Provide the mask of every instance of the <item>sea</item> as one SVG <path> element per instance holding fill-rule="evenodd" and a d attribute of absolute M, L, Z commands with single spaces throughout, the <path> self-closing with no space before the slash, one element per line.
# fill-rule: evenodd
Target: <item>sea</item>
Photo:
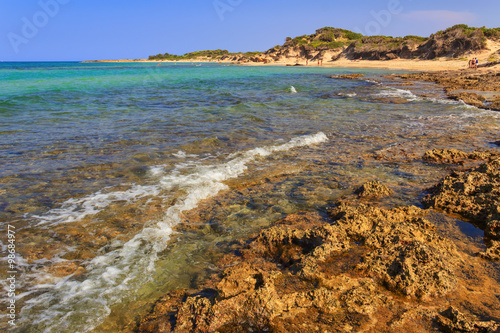
<path fill-rule="evenodd" d="M 290 214 L 306 211 L 325 214 L 339 199 L 349 199 L 357 188 L 367 181 L 380 181 L 394 192 L 377 203 L 389 207 L 419 204 L 427 189 L 451 172 L 449 167 L 425 162 L 421 157 L 429 149 L 498 150 L 500 114 L 447 99 L 441 88 L 432 83 L 410 83 L 385 76 L 403 71 L 292 66 L 246 66 L 212 63 L 160 63 L 1 62 L 0 67 L 0 224 L 2 288 L 0 328 L 14 332 L 132 332 L 139 319 L 150 311 L 156 300 L 170 291 L 195 288 L 215 271 L 216 264 L 235 241 L 253 234 Z M 343 79 L 330 76 L 357 72 L 365 75 L 357 79 Z M 470 235 L 481 246 L 481 231 L 473 230 Z"/>

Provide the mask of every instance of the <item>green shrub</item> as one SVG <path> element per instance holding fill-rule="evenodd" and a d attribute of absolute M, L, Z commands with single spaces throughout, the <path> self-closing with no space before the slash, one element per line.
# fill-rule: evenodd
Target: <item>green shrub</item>
<path fill-rule="evenodd" d="M 335 41 L 335 34 L 332 32 L 328 32 L 320 35 L 320 40 L 324 42 L 331 42 Z"/>
<path fill-rule="evenodd" d="M 425 37 L 422 37 L 414 35 L 408 35 L 403 38 L 404 41 L 408 41 L 409 40 L 414 41 L 419 44 L 422 43 L 426 42 L 429 39 Z"/>
<path fill-rule="evenodd" d="M 356 33 L 351 31 L 347 31 L 346 33 L 345 31 L 345 38 L 349 39 L 350 40 L 361 40 L 363 37 L 364 36 L 360 33 Z"/>

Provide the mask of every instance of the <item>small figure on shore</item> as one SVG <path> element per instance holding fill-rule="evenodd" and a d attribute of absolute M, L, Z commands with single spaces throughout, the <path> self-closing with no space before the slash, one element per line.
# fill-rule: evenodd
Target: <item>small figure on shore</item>
<path fill-rule="evenodd" d="M 479 68 L 478 67 L 478 58 L 475 58 L 475 69 Z"/>

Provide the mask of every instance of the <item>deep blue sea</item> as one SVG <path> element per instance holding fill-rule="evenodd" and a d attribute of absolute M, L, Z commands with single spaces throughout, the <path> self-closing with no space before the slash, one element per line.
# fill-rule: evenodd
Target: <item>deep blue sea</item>
<path fill-rule="evenodd" d="M 479 109 L 446 99 L 441 89 L 429 82 L 409 85 L 383 77 L 393 71 L 302 67 L 244 66 L 204 63 L 83 63 L 71 62 L 35 63 L 0 63 L 0 219 L 3 236 L 9 227 L 16 229 L 16 332 L 130 332 L 138 315 L 146 313 L 158 297 L 177 288 L 192 288 L 205 276 L 230 242 L 250 234 L 295 211 L 324 211 L 337 200 L 368 180 L 380 180 L 395 192 L 385 205 L 419 205 L 423 191 L 449 172 L 442 167 L 423 163 L 421 155 L 432 148 L 499 149 L 491 143 L 499 140 L 500 113 Z M 365 77 L 354 80 L 330 78 L 331 74 L 363 73 Z M 7 253 L 7 236 L 1 237 L 3 253 Z M 0 327 L 7 327 L 7 318 L 2 311 Z M 2 298 L 2 307 L 7 306 L 8 298 Z M 7 267 L 7 254 L 1 261 Z"/>

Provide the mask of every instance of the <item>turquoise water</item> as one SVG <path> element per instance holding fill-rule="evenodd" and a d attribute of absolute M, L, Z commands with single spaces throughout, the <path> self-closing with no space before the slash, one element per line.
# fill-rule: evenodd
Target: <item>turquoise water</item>
<path fill-rule="evenodd" d="M 386 204 L 418 204 L 422 191 L 445 174 L 446 170 L 422 162 L 419 156 L 431 148 L 498 149 L 489 142 L 498 141 L 500 113 L 478 109 L 445 99 L 441 90 L 429 83 L 407 87 L 381 76 L 392 72 L 384 70 L 356 70 L 365 74 L 365 78 L 358 80 L 331 79 L 329 75 L 353 72 L 345 69 L 293 67 L 254 67 L 212 64 L 158 64 L 0 63 L 0 197 L 0 215 L 3 229 L 9 224 L 16 226 L 18 285 L 18 332 L 112 332 L 130 329 L 134 316 L 144 312 L 158 296 L 176 288 L 193 286 L 223 252 L 224 245 L 268 225 L 287 214 L 302 210 L 324 210 L 340 197 L 349 194 L 366 180 L 382 180 L 396 193 Z"/>

